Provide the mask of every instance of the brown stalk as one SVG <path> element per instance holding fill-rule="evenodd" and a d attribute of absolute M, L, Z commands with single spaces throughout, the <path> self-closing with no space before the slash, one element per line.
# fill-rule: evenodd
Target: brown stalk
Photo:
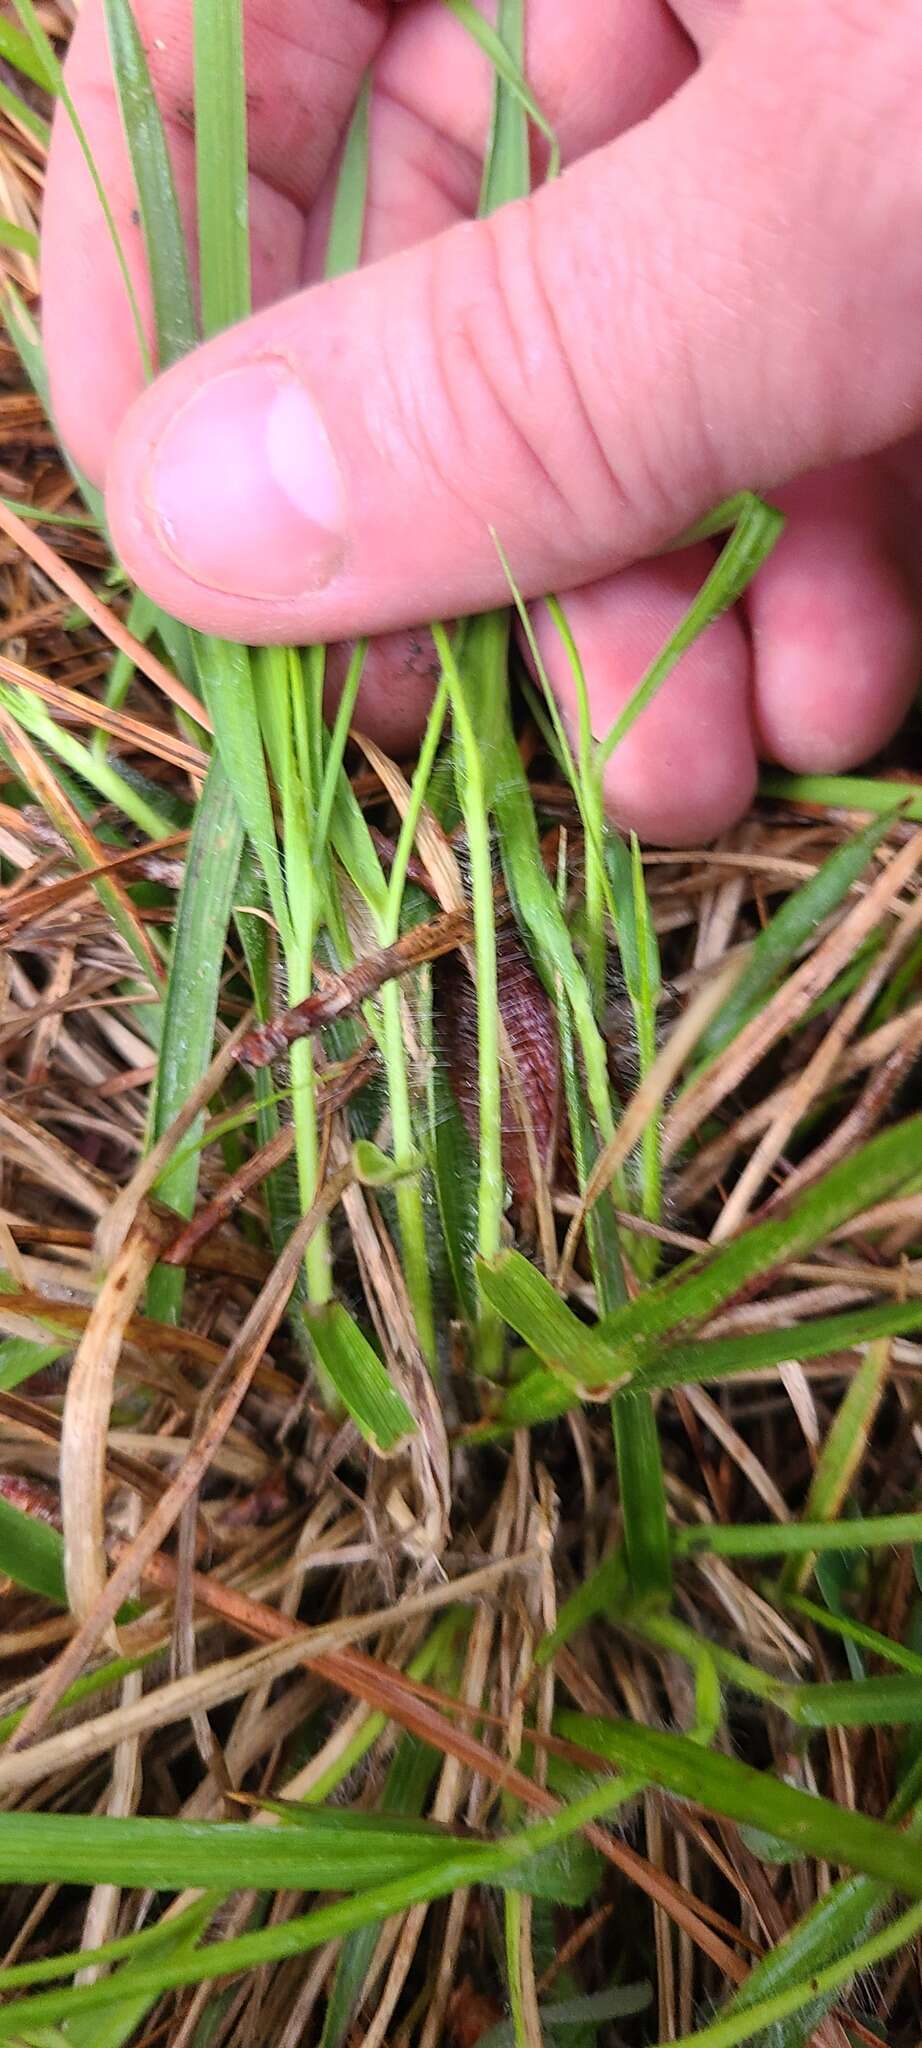
<path fill-rule="evenodd" d="M 256 1369 L 285 1311 L 306 1248 L 317 1228 L 335 1208 L 352 1174 L 351 1167 L 332 1177 L 320 1192 L 309 1212 L 300 1219 L 262 1290 L 226 1354 L 221 1370 L 230 1383 L 169 1487 L 114 1570 L 69 1643 L 48 1670 L 20 1726 L 10 1739 L 10 1751 L 34 1740 L 63 1693 L 78 1676 L 149 1562 L 197 1491 L 217 1446 L 223 1441 L 255 1376 Z"/>
<path fill-rule="evenodd" d="M 206 730 L 211 730 L 211 722 L 203 705 L 126 627 L 116 613 L 103 603 L 89 584 L 67 565 L 60 554 L 20 517 L 0 501 L 0 528 L 70 600 L 82 609 L 112 645 L 128 656 L 138 669 L 173 703 Z"/>
<path fill-rule="evenodd" d="M 127 744 L 183 771 L 195 783 L 201 783 L 209 765 L 202 749 L 166 728 L 154 727 L 146 721 L 112 708 L 65 683 L 54 681 L 0 653 L 0 677 L 19 687 L 25 688 L 65 715 L 67 722 L 80 722 L 124 740 Z M 11 624 L 5 629 L 10 636 L 16 628 Z"/>
<path fill-rule="evenodd" d="M 32 793 L 38 797 L 74 848 L 79 848 L 82 868 L 100 873 L 105 872 L 106 860 L 103 850 L 60 785 L 51 773 L 38 749 L 12 716 L 0 704 L 0 736 L 19 773 Z M 165 980 L 164 968 L 130 899 L 116 876 L 109 885 L 117 897 L 122 916 L 133 929 L 136 945 L 146 961 L 153 986 L 159 993 Z"/>
<path fill-rule="evenodd" d="M 398 1669 L 355 1649 L 304 1655 L 304 1664 L 332 1684 L 398 1722 L 403 1727 L 489 1781 L 498 1790 L 517 1798 L 534 1811 L 550 1816 L 562 1809 L 560 1801 L 469 1733 L 452 1725 L 445 1715 L 471 1715 L 504 1729 L 503 1720 L 408 1679 Z M 703 1909 L 667 1873 L 654 1869 L 636 1850 L 591 1822 L 582 1831 L 601 1855 L 655 1899 L 736 1984 L 744 1980 L 746 1968 L 732 1950 L 712 1931 L 710 1909 Z M 198 1573 L 192 1577 L 194 1599 L 259 1641 L 282 1641 L 303 1634 L 296 1623 L 240 1593 Z M 144 1578 L 159 1590 L 174 1591 L 178 1574 L 171 1560 L 152 1555 L 144 1566 Z M 555 1737 L 530 1735 L 556 1754 L 598 1770 L 598 1760 Z"/>
<path fill-rule="evenodd" d="M 24 891 L 16 897 L 10 911 L 0 915 L 0 935 L 7 941 L 18 929 L 34 924 L 51 910 L 59 908 L 83 892 L 96 878 L 142 867 L 152 857 L 184 847 L 188 842 L 189 832 L 179 832 L 159 842 L 147 842 L 142 846 L 112 855 L 87 868 L 81 867 L 77 873 L 43 885 L 29 892 Z"/>
<path fill-rule="evenodd" d="M 415 926 L 391 945 L 365 957 L 340 975 L 330 976 L 327 985 L 276 1018 L 250 1031 L 236 1046 L 235 1058 L 242 1064 L 254 1068 L 265 1066 L 280 1056 L 290 1044 L 355 1011 L 387 982 L 402 976 L 471 940 L 472 926 L 468 911 L 447 912 L 421 925 Z"/>

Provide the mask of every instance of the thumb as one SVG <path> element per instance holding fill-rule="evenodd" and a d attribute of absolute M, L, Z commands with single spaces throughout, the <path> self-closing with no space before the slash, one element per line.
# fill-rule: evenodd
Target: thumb
<path fill-rule="evenodd" d="M 162 606 L 203 629 L 246 640 L 330 640 L 500 603 L 506 591 L 491 529 L 500 536 L 524 596 L 573 587 L 659 549 L 712 504 L 746 483 L 767 489 L 804 468 L 863 451 L 907 431 L 922 411 L 922 376 L 916 345 L 922 301 L 922 179 L 915 127 L 922 79 L 922 37 L 916 0 L 890 0 L 885 30 L 875 0 L 778 0 L 745 12 L 704 69 L 650 121 L 583 161 L 533 198 L 345 278 L 303 292 L 218 337 L 162 377 L 132 408 L 115 443 L 107 490 L 114 540 L 128 569 Z M 863 159 L 874 136 L 873 181 Z"/>

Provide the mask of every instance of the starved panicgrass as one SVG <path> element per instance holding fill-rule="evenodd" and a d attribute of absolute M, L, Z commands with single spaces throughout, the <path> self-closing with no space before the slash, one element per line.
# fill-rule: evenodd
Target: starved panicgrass
<path fill-rule="evenodd" d="M 711 578 L 610 736 L 593 738 L 578 652 L 557 609 L 582 712 L 572 749 L 550 699 L 521 688 L 506 614 L 436 634 L 442 677 L 415 763 L 350 740 L 362 648 L 330 720 L 322 649 L 248 650 L 197 639 L 113 582 L 98 500 L 82 500 L 45 420 L 31 239 L 69 9 L 17 0 L 0 11 L 0 229 L 12 279 L 0 352 L 0 572 L 8 629 L 0 650 L 0 1142 L 0 1565 L 9 1582 L 0 1652 L 1 2039 L 80 2042 L 513 2043 L 734 2043 L 919 2039 L 920 1503 L 915 1435 L 922 1356 L 917 789 L 896 758 L 878 778 L 768 778 L 746 831 L 709 850 L 647 855 L 612 832 L 601 798 L 605 759 L 695 636 L 736 595 L 775 534 L 776 515 L 746 494 L 714 514 L 725 541 Z M 246 106 L 238 1 L 196 0 L 196 116 L 204 332 L 247 311 Z M 127 0 L 107 0 L 107 18 L 152 269 L 159 361 L 193 345 L 197 314 L 146 63 Z M 498 77 L 481 194 L 484 210 L 527 189 L 534 127 L 555 171 L 553 142 L 523 78 L 524 0 L 502 0 L 495 23 L 450 0 Z M 368 167 L 370 80 L 346 138 L 327 259 L 331 275 L 359 261 Z M 243 1034 L 311 995 L 319 1014 L 273 1071 L 236 1063 Z M 861 1972 L 874 1972 L 874 2028 L 864 2020 Z"/>

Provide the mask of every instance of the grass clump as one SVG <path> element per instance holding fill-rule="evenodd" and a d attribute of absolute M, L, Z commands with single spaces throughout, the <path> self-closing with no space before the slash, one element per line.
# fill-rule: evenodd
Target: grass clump
<path fill-rule="evenodd" d="M 594 739 L 578 651 L 556 606 L 580 709 L 572 748 L 536 658 L 537 690 L 517 674 L 513 617 L 531 630 L 510 576 L 510 612 L 433 632 L 439 675 L 418 759 L 399 764 L 350 736 L 365 650 L 358 646 L 330 719 L 323 649 L 248 650 L 193 636 L 113 581 L 100 507 L 54 451 L 33 314 L 35 213 L 67 21 L 18 0 L 0 24 L 0 129 L 11 267 L 2 350 L 6 633 L 0 658 L 0 929 L 6 966 L 0 1215 L 0 1564 L 8 1583 L 0 1723 L 0 2039 L 41 2042 L 568 2043 L 917 2041 L 922 1517 L 914 1444 L 920 1313 L 916 789 L 904 778 L 769 779 L 744 837 L 698 854 L 645 855 L 606 821 L 601 777 L 612 750 L 692 641 L 742 589 L 777 534 L 777 515 L 747 496 L 714 515 L 726 538 L 706 586 L 610 734 Z M 235 0 L 195 0 L 201 331 L 211 333 L 249 309 L 245 81 Z M 193 345 L 199 331 L 159 118 L 128 0 L 106 0 L 108 29 L 149 251 L 161 363 Z M 502 0 L 494 30 L 463 0 L 448 1 L 497 74 L 483 209 L 523 192 L 538 109 L 522 76 L 522 0 Z M 347 137 L 327 256 L 331 276 L 359 261 L 367 173 L 369 80 Z"/>

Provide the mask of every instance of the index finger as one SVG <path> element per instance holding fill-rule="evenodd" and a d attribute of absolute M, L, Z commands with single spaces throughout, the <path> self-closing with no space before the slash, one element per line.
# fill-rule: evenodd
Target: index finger
<path fill-rule="evenodd" d="M 245 16 L 254 303 L 258 308 L 283 296 L 300 283 L 305 216 L 334 157 L 362 78 L 385 36 L 388 10 L 383 0 L 316 0 L 307 12 L 299 0 L 247 0 Z M 101 485 L 114 432 L 143 385 L 142 362 L 124 284 L 92 180 L 65 110 L 57 107 L 48 167 L 42 240 L 43 328 L 54 412 L 63 439 L 86 474 Z M 115 219 L 153 355 L 152 307 L 137 200 L 115 92 L 102 0 L 85 0 L 68 54 L 65 73 Z M 163 117 L 187 241 L 195 268 L 194 95 L 191 0 L 136 0 L 135 10 Z"/>

